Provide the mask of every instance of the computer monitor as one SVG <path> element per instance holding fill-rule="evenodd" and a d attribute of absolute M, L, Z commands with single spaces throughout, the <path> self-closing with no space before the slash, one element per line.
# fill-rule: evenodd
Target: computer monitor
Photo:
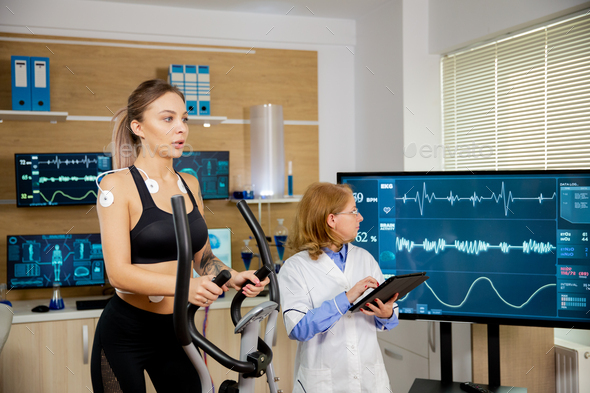
<path fill-rule="evenodd" d="M 573 171 L 458 172 L 338 173 L 338 182 L 351 185 L 358 209 L 363 217 L 355 244 L 368 250 L 378 262 L 385 276 L 425 271 L 430 279 L 399 301 L 400 318 L 562 327 L 590 329 L 590 171 Z"/>
<path fill-rule="evenodd" d="M 208 228 L 209 240 L 210 244 L 213 254 L 221 260 L 225 264 L 230 268 L 232 268 L 232 263 L 231 232 L 229 228 Z"/>
<path fill-rule="evenodd" d="M 194 151 L 192 152 L 183 153 L 181 157 L 174 159 L 174 167 L 176 171 L 188 173 L 196 177 L 199 181 L 203 199 L 225 199 L 229 198 L 229 151 Z"/>
<path fill-rule="evenodd" d="M 105 284 L 104 269 L 104 262 L 100 234 L 57 234 L 53 235 L 7 235 L 7 273 L 8 287 L 16 289 L 24 289 L 52 287 L 53 283 L 57 282 L 63 287 L 69 287 Z"/>
<path fill-rule="evenodd" d="M 97 199 L 96 177 L 99 173 L 112 169 L 111 157 L 102 153 L 52 153 L 50 154 L 15 154 L 15 164 L 17 200 L 17 207 L 40 206 L 75 205 L 82 204 L 95 204 Z"/>

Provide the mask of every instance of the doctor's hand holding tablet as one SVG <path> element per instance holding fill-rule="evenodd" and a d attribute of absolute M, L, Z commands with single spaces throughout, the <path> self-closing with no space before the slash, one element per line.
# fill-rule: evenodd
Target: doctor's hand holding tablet
<path fill-rule="evenodd" d="M 377 298 L 374 301 L 377 305 L 371 303 L 367 303 L 359 310 L 364 314 L 381 318 L 385 318 L 387 319 L 392 317 L 394 304 L 397 299 L 399 294 L 396 293 L 394 297 L 393 297 L 385 303 L 381 299 Z M 364 279 L 356 283 L 350 291 L 346 292 L 347 298 L 351 304 L 355 304 L 359 298 L 363 297 L 372 291 L 372 289 L 378 288 L 380 284 L 375 278 L 369 276 Z M 371 311 L 365 309 L 369 308 Z"/>
<path fill-rule="evenodd" d="M 284 323 L 290 338 L 298 341 L 295 364 L 293 392 L 309 393 L 316 392 L 372 392 L 387 393 L 391 391 L 380 348 L 377 341 L 377 332 L 391 329 L 398 325 L 397 294 L 390 298 L 371 302 L 364 295 L 378 287 L 384 280 L 380 267 L 369 252 L 352 244 L 363 218 L 357 207 L 350 186 L 327 183 L 314 183 L 307 190 L 297 208 L 294 225 L 286 245 L 297 253 L 285 262 L 278 275 Z M 355 302 L 367 301 L 358 312 L 349 312 Z"/>

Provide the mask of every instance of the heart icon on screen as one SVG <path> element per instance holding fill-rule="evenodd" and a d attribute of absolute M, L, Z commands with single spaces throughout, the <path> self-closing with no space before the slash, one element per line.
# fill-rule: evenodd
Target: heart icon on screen
<path fill-rule="evenodd" d="M 390 207 L 386 207 L 384 208 L 383 209 L 386 214 L 388 214 L 391 210 L 391 208 Z"/>

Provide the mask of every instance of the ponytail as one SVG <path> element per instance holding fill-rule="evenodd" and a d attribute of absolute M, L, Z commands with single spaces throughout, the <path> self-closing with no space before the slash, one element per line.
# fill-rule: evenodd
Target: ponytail
<path fill-rule="evenodd" d="M 130 129 L 130 123 L 127 111 L 127 108 L 122 108 L 114 115 L 113 119 L 115 122 L 112 139 L 113 143 L 113 149 L 112 153 L 113 161 L 113 169 L 118 169 L 131 166 L 137 157 L 141 148 L 141 143 L 140 138 Z"/>

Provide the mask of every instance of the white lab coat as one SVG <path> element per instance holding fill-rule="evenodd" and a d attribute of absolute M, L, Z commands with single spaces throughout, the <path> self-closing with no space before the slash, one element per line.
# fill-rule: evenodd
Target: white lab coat
<path fill-rule="evenodd" d="M 354 313 L 347 312 L 326 332 L 318 334 L 308 341 L 298 343 L 295 363 L 293 392 L 308 393 L 318 392 L 325 393 L 336 392 L 391 393 L 389 381 L 376 335 L 377 329 L 373 316 L 367 316 L 360 312 Z M 324 253 L 315 261 L 310 258 L 307 251 L 300 252 L 288 259 L 280 270 L 278 277 L 284 321 L 288 335 L 308 311 L 318 307 L 326 300 L 331 300 L 344 291 L 349 291 L 358 281 L 370 275 L 382 283 L 384 279 L 378 264 L 369 252 L 350 244 L 344 272 Z"/>

